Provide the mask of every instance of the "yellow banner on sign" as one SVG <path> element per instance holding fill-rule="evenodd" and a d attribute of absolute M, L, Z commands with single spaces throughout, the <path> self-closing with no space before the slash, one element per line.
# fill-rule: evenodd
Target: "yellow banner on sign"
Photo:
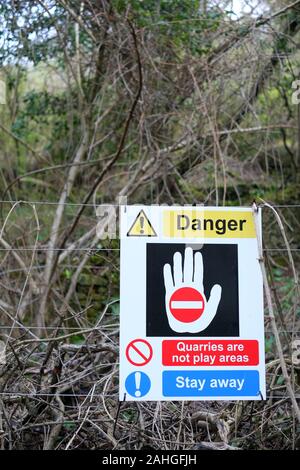
<path fill-rule="evenodd" d="M 190 210 L 166 210 L 163 214 L 163 235 L 166 237 L 185 238 L 255 238 L 256 234 L 253 213 L 249 211 L 215 211 L 196 209 Z"/>

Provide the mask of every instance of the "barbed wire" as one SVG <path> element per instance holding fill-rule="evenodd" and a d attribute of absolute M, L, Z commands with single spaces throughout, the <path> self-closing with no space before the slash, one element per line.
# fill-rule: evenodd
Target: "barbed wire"
<path fill-rule="evenodd" d="M 43 246 L 38 246 L 36 247 L 16 247 L 4 248 L 0 248 L 0 252 L 3 251 L 68 251 L 68 246 L 65 248 L 50 248 Z M 111 248 L 101 247 L 97 248 L 81 247 L 72 247 L 72 252 L 77 251 L 89 251 L 93 252 L 102 251 L 120 251 L 120 248 Z M 264 248 L 263 251 L 266 252 L 283 252 L 288 251 L 299 252 L 300 248 Z M 112 240 L 116 240 L 120 241 L 120 239 L 115 238 Z"/>
<path fill-rule="evenodd" d="M 5 270 L 0 268 L 0 277 L 9 274 L 21 272 L 28 271 L 29 268 L 21 268 L 9 269 Z M 73 264 L 60 264 L 59 266 L 64 269 L 70 269 L 79 266 L 79 263 L 75 263 Z M 90 268 L 96 270 L 105 269 L 101 266 L 96 265 L 98 264 L 85 264 L 85 268 Z M 41 270 L 45 268 L 45 264 L 38 264 L 40 265 L 35 265 L 30 267 L 30 270 L 36 270 L 41 269 Z"/>
<path fill-rule="evenodd" d="M 84 394 L 78 393 L 52 393 L 54 394 L 48 393 L 43 393 L 43 392 L 39 394 L 29 393 L 7 392 L 0 392 L 0 396 L 12 396 L 16 398 L 23 397 L 41 398 L 44 397 L 57 397 L 58 394 L 61 397 L 65 397 L 72 398 L 74 397 L 87 398 L 87 397 L 91 399 L 91 397 L 96 398 L 101 397 L 101 398 L 109 396 L 103 393 L 93 393 L 92 397 L 89 393 Z M 290 400 L 290 396 L 274 395 L 266 395 L 266 399 L 274 398 Z M 226 400 L 226 402 L 236 403 L 236 400 Z M 296 399 L 300 398 L 300 395 L 295 395 Z M 126 402 L 130 402 L 130 400 L 126 400 Z M 258 401 L 256 400 L 248 400 L 251 401 Z M 136 401 L 132 401 L 132 403 L 134 402 Z M 172 400 L 175 401 L 177 400 Z M 219 400 L 222 401 L 224 400 Z"/>
<path fill-rule="evenodd" d="M 45 326 L 44 325 L 43 330 L 73 330 L 84 331 L 85 333 L 85 328 L 77 327 L 63 327 L 65 326 L 57 327 L 51 327 Z M 21 326 L 12 326 L 8 325 L 6 326 L 0 326 L 0 330 L 3 329 L 19 329 L 24 330 L 25 326 L 28 329 L 40 329 L 40 327 L 27 325 Z M 300 334 L 300 330 L 279 330 L 278 333 L 289 333 Z M 91 327 L 90 334 L 92 331 L 96 331 L 103 327 L 103 325 L 98 326 L 100 327 L 94 327 L 96 328 Z M 271 331 L 266 331 L 265 329 L 265 334 L 273 334 L 273 332 Z M 114 325 L 105 325 L 105 327 L 112 327 L 116 325 Z M 41 341 L 44 339 L 39 339 L 36 341 Z M 119 299 L 115 301 L 115 302 L 119 301 Z"/>
<path fill-rule="evenodd" d="M 62 203 L 58 201 L 35 201 L 19 199 L 17 200 L 0 200 L 0 204 L 11 204 L 22 203 L 40 205 L 50 205 L 77 206 L 96 207 L 99 205 L 114 207 L 122 207 L 128 204 L 117 203 L 109 202 L 100 202 L 96 204 L 94 203 L 80 203 L 66 202 Z M 277 208 L 300 208 L 300 204 L 272 204 L 272 207 Z M 138 203 L 134 204 L 129 204 L 127 205 L 134 206 L 142 206 L 145 204 Z M 192 204 L 185 207 L 201 207 L 206 208 L 206 206 L 198 205 L 200 206 L 193 206 Z M 262 203 L 257 205 L 262 208 L 266 208 Z M 252 206 L 239 206 L 237 207 L 244 208 L 249 208 Z M 153 206 L 155 207 L 159 205 L 150 204 L 149 207 Z M 226 208 L 230 208 L 231 206 L 225 206 Z M 174 207 L 172 206 L 166 206 L 164 207 Z M 220 206 L 221 209 L 224 206 Z M 232 206 L 233 207 L 237 206 Z"/>
<path fill-rule="evenodd" d="M 0 200 L 0 204 L 11 204 L 22 203 L 38 205 L 51 205 L 76 206 L 80 206 L 80 207 L 84 206 L 91 207 L 95 207 L 95 204 L 91 203 L 82 203 L 64 202 L 64 203 L 52 201 L 30 201 L 21 199 L 19 200 Z M 105 203 L 99 203 L 99 205 L 119 206 L 117 204 Z"/>
<path fill-rule="evenodd" d="M 27 247 L 21 248 L 23 247 L 17 248 L 19 247 L 4 248 L 0 248 L 0 251 L 61 251 L 63 252 L 68 250 L 68 247 L 64 248 L 51 248 L 40 246 L 36 246 L 38 247 Z M 120 248 L 107 248 L 103 247 L 99 248 L 93 248 L 85 247 L 87 248 L 79 247 L 74 247 L 71 252 L 76 251 L 89 251 L 93 252 L 102 251 L 120 251 Z"/>

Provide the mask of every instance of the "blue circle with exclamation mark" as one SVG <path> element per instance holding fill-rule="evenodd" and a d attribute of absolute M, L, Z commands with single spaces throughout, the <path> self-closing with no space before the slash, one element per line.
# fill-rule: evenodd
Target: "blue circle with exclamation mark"
<path fill-rule="evenodd" d="M 151 381 L 147 374 L 137 371 L 128 375 L 125 382 L 125 386 L 127 393 L 136 398 L 140 398 L 146 395 L 149 391 L 151 387 Z"/>

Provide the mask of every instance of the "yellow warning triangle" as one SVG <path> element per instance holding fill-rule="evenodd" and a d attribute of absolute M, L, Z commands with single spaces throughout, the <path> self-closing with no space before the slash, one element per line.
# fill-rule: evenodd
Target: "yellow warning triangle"
<path fill-rule="evenodd" d="M 127 236 L 157 236 L 156 232 L 155 231 L 145 213 L 143 210 L 141 210 L 133 223 L 127 234 Z"/>

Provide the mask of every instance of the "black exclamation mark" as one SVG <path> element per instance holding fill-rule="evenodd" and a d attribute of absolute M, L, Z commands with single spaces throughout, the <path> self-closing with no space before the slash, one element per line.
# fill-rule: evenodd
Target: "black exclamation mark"
<path fill-rule="evenodd" d="M 140 234 L 143 234 L 144 232 L 144 218 L 142 215 L 140 218 L 140 224 L 141 228 L 140 230 Z"/>

